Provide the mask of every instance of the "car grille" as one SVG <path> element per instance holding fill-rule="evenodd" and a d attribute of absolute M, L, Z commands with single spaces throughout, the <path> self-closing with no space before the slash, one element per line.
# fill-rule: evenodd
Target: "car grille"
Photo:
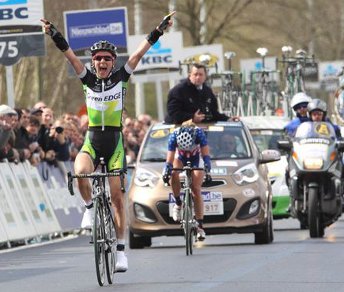
<path fill-rule="evenodd" d="M 236 200 L 234 199 L 228 198 L 230 199 L 223 199 L 224 210 L 224 214 L 222 215 L 218 215 L 204 216 L 204 223 L 218 223 L 227 221 L 230 217 L 234 210 L 236 206 Z M 167 224 L 178 224 L 180 223 L 174 221 L 172 217 L 169 216 L 169 203 L 166 199 L 166 201 L 160 201 L 156 203 L 156 206 L 159 213 Z"/>
<path fill-rule="evenodd" d="M 202 184 L 202 188 L 206 189 L 207 188 L 212 187 L 225 185 L 227 184 L 225 180 L 213 179 L 211 180 L 213 181 L 207 182 L 204 181 Z M 181 185 L 181 188 L 185 188 L 184 183 L 184 181 L 182 180 L 180 181 Z"/>

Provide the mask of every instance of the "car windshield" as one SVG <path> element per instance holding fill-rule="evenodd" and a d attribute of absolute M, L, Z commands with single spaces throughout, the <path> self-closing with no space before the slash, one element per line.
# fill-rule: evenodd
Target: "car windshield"
<path fill-rule="evenodd" d="M 247 158 L 251 157 L 251 151 L 248 140 L 243 128 L 239 127 L 233 127 L 225 126 L 227 127 L 218 126 L 208 127 L 208 129 L 206 132 L 209 146 L 210 150 L 210 155 L 211 159 L 222 159 L 220 160 L 243 158 Z"/>
<path fill-rule="evenodd" d="M 248 158 L 252 156 L 248 140 L 243 128 L 236 126 L 211 126 L 204 128 L 207 138 L 209 146 L 211 159 L 223 160 L 227 159 Z M 162 162 L 166 160 L 167 147 L 169 134 L 175 129 L 173 128 L 158 129 L 154 128 L 149 131 L 141 152 L 141 162 L 146 161 L 153 161 Z"/>
<path fill-rule="evenodd" d="M 280 150 L 279 149 L 277 143 L 278 140 L 282 140 L 285 136 L 283 130 L 275 129 L 274 130 L 252 129 L 250 131 L 255 142 L 260 152 L 261 151 L 268 149 Z"/>
<path fill-rule="evenodd" d="M 147 134 L 147 137 L 144 145 L 142 149 L 141 160 L 142 161 L 160 161 L 162 162 L 166 160 L 167 147 L 168 143 L 168 139 L 170 132 L 175 128 L 160 129 L 156 129 L 152 128 Z"/>
<path fill-rule="evenodd" d="M 336 135 L 333 127 L 330 123 L 326 122 L 303 122 L 297 129 L 295 136 L 296 139 L 309 138 L 325 138 L 333 140 L 335 140 Z"/>

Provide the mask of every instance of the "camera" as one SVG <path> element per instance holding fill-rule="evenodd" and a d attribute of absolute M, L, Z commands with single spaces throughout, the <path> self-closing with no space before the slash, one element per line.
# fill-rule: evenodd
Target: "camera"
<path fill-rule="evenodd" d="M 59 134 L 61 134 L 64 130 L 64 128 L 59 126 L 55 128 L 55 131 Z"/>

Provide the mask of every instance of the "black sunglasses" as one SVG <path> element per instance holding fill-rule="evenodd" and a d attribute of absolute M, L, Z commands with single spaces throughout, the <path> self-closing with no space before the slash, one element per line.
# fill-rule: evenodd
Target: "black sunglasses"
<path fill-rule="evenodd" d="M 307 108 L 307 104 L 302 104 L 295 106 L 294 109 L 297 110 L 301 109 L 302 108 Z"/>
<path fill-rule="evenodd" d="M 93 60 L 100 61 L 103 59 L 106 61 L 112 61 L 114 60 L 113 57 L 109 56 L 103 56 L 97 55 L 99 56 L 95 56 L 94 55 Z"/>

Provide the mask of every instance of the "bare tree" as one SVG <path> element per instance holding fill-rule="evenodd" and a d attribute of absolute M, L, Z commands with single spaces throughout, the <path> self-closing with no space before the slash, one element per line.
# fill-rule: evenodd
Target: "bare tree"
<path fill-rule="evenodd" d="M 176 4 L 178 29 L 183 32 L 184 46 L 191 46 L 205 44 L 221 43 L 225 50 L 234 50 L 237 54 L 236 62 L 241 58 L 256 57 L 255 49 L 263 45 L 269 49 L 269 54 L 279 56 L 281 46 L 288 44 L 296 49 L 301 48 L 308 50 L 313 50 L 318 60 L 332 60 L 344 58 L 343 42 L 344 38 L 344 4 L 342 0 L 333 0 L 329 1 L 321 0 L 262 0 L 258 1 L 248 0 L 177 0 Z M 41 98 L 47 103 L 60 111 L 79 107 L 84 103 L 82 88 L 76 77 L 68 77 L 67 70 L 67 64 L 61 53 L 51 41 L 46 39 L 46 57 L 36 57 L 24 58 L 14 66 L 15 91 L 16 105 L 20 107 L 31 107 L 41 94 Z M 63 12 L 71 10 L 81 10 L 93 8 L 127 7 L 129 34 L 134 34 L 134 0 L 81 0 L 77 1 L 63 0 L 44 0 L 45 17 L 53 22 L 62 32 L 64 31 Z M 168 13 L 169 1 L 151 0 L 141 0 L 142 14 L 142 31 L 149 32 L 161 20 L 161 16 Z M 6 91 L 5 68 L 0 65 L 0 88 L 1 102 L 5 101 Z M 204 23 L 200 17 L 201 5 L 205 7 L 206 15 Z M 133 100 L 134 89 L 128 89 L 128 100 Z M 206 25 L 206 33 L 202 36 L 202 28 Z"/>

